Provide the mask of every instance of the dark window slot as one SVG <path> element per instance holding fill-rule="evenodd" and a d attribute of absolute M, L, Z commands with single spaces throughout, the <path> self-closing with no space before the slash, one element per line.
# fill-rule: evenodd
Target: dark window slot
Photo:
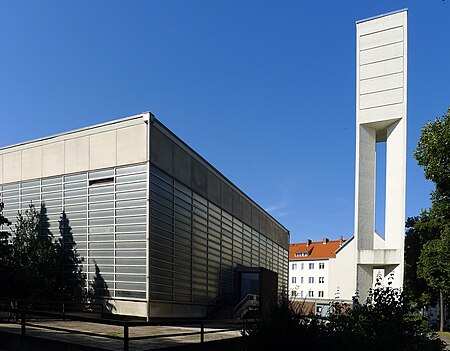
<path fill-rule="evenodd" d="M 114 179 L 113 177 L 106 177 L 108 178 L 103 178 L 91 180 L 89 182 L 89 186 L 105 184 L 109 183 L 113 183 Z"/>

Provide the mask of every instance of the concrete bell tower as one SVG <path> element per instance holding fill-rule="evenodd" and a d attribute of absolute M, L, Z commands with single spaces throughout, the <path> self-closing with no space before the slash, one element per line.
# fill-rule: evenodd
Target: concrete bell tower
<path fill-rule="evenodd" d="M 405 197 L 406 177 L 406 133 L 407 111 L 407 9 L 357 22 L 357 36 L 356 133 L 355 215 L 354 237 L 356 246 L 356 287 L 362 302 L 366 298 L 367 292 L 373 285 L 376 272 L 382 272 L 385 278 L 391 277 L 394 287 L 403 287 L 404 259 Z M 384 238 L 375 232 L 376 166 L 376 144 L 386 142 L 386 173 L 385 234 Z"/>

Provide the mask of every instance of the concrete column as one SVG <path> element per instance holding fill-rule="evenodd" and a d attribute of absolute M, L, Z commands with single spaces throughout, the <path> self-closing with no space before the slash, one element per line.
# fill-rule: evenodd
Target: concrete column
<path fill-rule="evenodd" d="M 375 212 L 375 190 L 376 168 L 376 133 L 374 129 L 359 124 L 359 150 L 358 169 L 357 180 L 358 178 L 357 192 L 358 196 L 356 205 L 357 211 L 357 225 L 355 234 L 357 238 L 357 247 L 359 250 L 364 249 L 373 249 L 373 239 Z"/>

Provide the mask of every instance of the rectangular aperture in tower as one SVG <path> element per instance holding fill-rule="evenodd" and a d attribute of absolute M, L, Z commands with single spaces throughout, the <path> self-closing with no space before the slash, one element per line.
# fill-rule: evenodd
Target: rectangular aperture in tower
<path fill-rule="evenodd" d="M 407 10 L 397 12 L 366 20 L 357 23 L 357 91 L 356 110 L 357 127 L 355 232 L 358 250 L 391 249 L 397 250 L 399 261 L 403 256 L 403 246 L 405 211 L 406 147 L 407 81 Z M 376 142 L 386 142 L 386 177 L 385 240 L 384 247 L 378 247 L 374 241 L 376 168 Z"/>

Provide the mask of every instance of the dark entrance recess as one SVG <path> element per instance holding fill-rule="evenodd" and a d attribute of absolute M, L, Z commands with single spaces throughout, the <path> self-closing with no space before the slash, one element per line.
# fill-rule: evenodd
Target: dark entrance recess
<path fill-rule="evenodd" d="M 257 267 L 239 267 L 237 271 L 238 277 L 238 289 L 237 296 L 239 296 L 240 300 L 239 304 L 244 305 L 245 301 L 258 300 L 258 312 L 264 314 L 269 312 L 271 305 L 277 301 L 278 293 L 278 274 L 265 268 Z"/>

